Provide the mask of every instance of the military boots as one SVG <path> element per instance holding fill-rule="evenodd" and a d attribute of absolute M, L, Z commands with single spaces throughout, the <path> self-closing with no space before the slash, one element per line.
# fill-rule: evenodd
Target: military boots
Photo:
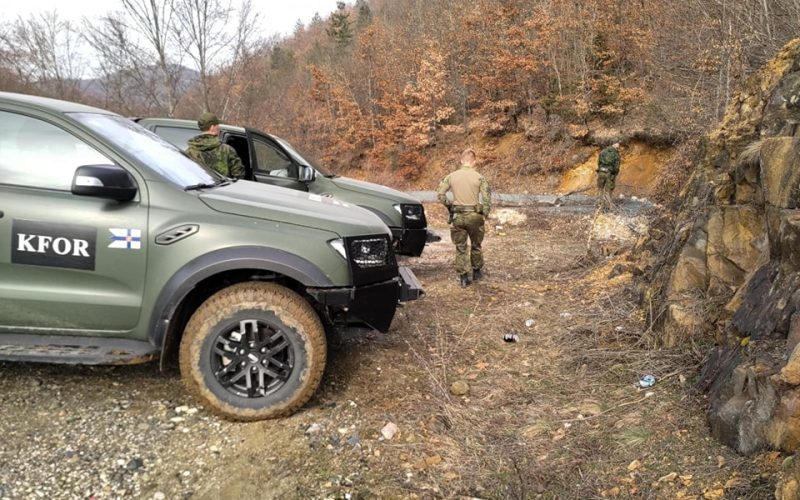
<path fill-rule="evenodd" d="M 473 281 L 477 281 L 483 278 L 484 276 L 482 269 L 473 269 L 473 273 L 472 277 Z"/>
<path fill-rule="evenodd" d="M 471 280 L 468 274 L 464 273 L 459 276 L 460 281 L 460 285 L 463 289 L 471 284 Z"/>

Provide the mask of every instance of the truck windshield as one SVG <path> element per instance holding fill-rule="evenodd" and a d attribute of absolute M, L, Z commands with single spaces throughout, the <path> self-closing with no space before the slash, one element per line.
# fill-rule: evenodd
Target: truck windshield
<path fill-rule="evenodd" d="M 316 160 L 307 155 L 302 155 L 299 151 L 286 141 L 276 136 L 272 135 L 273 138 L 282 145 L 287 152 L 291 155 L 296 162 L 302 165 L 313 167 L 317 172 L 326 177 L 332 177 L 336 176 L 332 172 L 325 168 L 320 166 Z"/>
<path fill-rule="evenodd" d="M 125 152 L 130 157 L 137 159 L 169 182 L 183 189 L 193 186 L 208 186 L 220 184 L 225 178 L 221 175 L 198 164 L 189 158 L 178 148 L 132 121 L 120 116 L 95 113 L 70 113 L 71 116 Z"/>

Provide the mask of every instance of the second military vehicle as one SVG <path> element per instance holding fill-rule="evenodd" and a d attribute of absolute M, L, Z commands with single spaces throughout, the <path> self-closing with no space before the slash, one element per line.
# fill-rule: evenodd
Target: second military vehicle
<path fill-rule="evenodd" d="M 221 128 L 221 140 L 234 148 L 241 158 L 246 170 L 246 179 L 330 197 L 360 206 L 375 213 L 392 231 L 397 253 L 403 255 L 420 256 L 429 237 L 423 205 L 416 199 L 402 192 L 380 185 L 335 175 L 279 137 L 254 129 L 222 124 Z M 196 121 L 160 118 L 135 119 L 139 124 L 161 136 L 185 151 L 189 140 L 200 132 Z M 433 234 L 430 238 L 437 239 Z"/>

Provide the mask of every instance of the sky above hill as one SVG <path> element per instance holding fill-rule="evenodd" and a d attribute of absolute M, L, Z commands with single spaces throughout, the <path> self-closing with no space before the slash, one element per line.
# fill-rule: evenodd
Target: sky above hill
<path fill-rule="evenodd" d="M 260 13 L 261 19 L 260 25 L 261 35 L 266 37 L 274 34 L 287 35 L 292 33 L 298 19 L 307 25 L 317 11 L 324 18 L 336 8 L 336 0 L 293 0 L 289 2 L 281 0 L 254 0 L 253 5 L 255 10 Z M 72 20 L 79 20 L 85 17 L 94 17 L 121 8 L 121 0 L 79 0 L 73 3 L 60 0 L 26 0 L 13 2 L 5 2 L 3 6 L 3 19 L 14 19 L 20 16 L 24 18 L 34 15 L 55 10 L 61 18 Z"/>

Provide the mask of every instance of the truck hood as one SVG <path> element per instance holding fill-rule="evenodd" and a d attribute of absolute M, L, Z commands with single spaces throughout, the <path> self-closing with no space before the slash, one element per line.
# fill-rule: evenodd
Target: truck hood
<path fill-rule="evenodd" d="M 203 191 L 199 194 L 199 198 L 212 209 L 220 212 L 247 217 L 250 217 L 330 231 L 342 237 L 372 234 L 392 234 L 385 224 L 373 213 L 343 201 L 274 186 L 244 181 L 240 181 Z"/>
<path fill-rule="evenodd" d="M 403 192 L 377 184 L 345 177 L 335 177 L 330 179 L 334 184 L 343 189 L 363 194 L 377 196 L 383 198 L 390 198 L 396 203 L 401 203 L 420 204 L 419 200 Z"/>

